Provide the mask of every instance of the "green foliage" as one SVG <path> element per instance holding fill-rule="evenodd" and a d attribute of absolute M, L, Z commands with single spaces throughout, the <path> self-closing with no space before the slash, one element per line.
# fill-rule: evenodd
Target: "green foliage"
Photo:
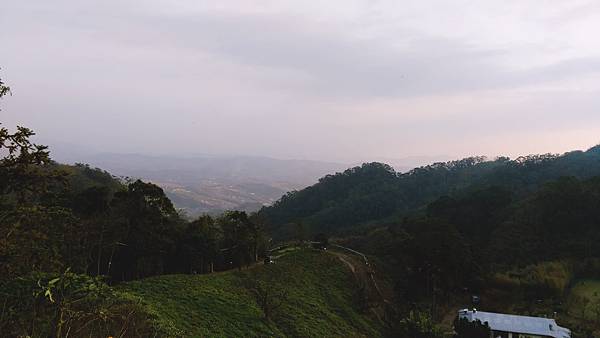
<path fill-rule="evenodd" d="M 221 255 L 220 248 L 221 230 L 212 217 L 205 215 L 192 222 L 188 223 L 181 240 L 177 248 L 177 256 L 179 261 L 183 263 L 180 270 L 191 273 L 205 273 L 214 271 L 214 265 Z"/>
<path fill-rule="evenodd" d="M 263 208 L 261 212 L 269 221 L 275 237 L 289 238 L 294 232 L 286 228 L 286 224 L 305 222 L 313 234 L 319 232 L 335 233 L 344 231 L 362 224 L 395 221 L 402 216 L 416 213 L 443 196 L 450 196 L 453 200 L 474 191 L 480 191 L 479 195 L 471 195 L 471 200 L 462 202 L 461 210 L 455 210 L 460 215 L 446 215 L 451 218 L 472 213 L 470 220 L 460 225 L 473 230 L 473 236 L 485 236 L 492 225 L 486 219 L 487 215 L 495 218 L 500 215 L 489 214 L 510 203 L 515 197 L 519 199 L 535 191 L 548 182 L 567 175 L 585 179 L 600 175 L 600 152 L 596 147 L 584 152 L 573 152 L 562 155 L 534 155 L 515 159 L 499 158 L 493 161 L 487 161 L 480 156 L 446 163 L 437 163 L 402 174 L 395 173 L 389 166 L 378 163 L 370 163 L 322 178 L 317 184 L 300 191 L 288 193 L 272 206 Z M 451 199 L 446 204 L 447 209 L 453 204 Z"/>
<path fill-rule="evenodd" d="M 342 226 L 346 224 L 354 224 L 358 221 L 374 219 L 384 217 L 393 211 L 396 205 L 395 196 L 390 193 L 394 190 L 394 184 L 397 175 L 391 167 L 377 163 L 371 163 L 355 168 L 349 169 L 344 172 L 326 176 L 320 179 L 318 184 L 299 191 L 292 192 L 285 195 L 271 207 L 265 208 L 260 212 L 276 226 L 303 220 L 306 225 L 319 224 L 319 231 L 331 231 L 330 227 Z M 313 234 L 318 230 L 312 229 Z"/>
<path fill-rule="evenodd" d="M 600 324 L 600 280 L 583 279 L 577 282 L 570 291 L 568 307 L 574 315 L 584 319 L 595 321 Z"/>
<path fill-rule="evenodd" d="M 402 338 L 439 338 L 443 337 L 442 331 L 434 324 L 429 315 L 423 312 L 415 311 L 410 311 L 406 317 L 400 320 L 396 327 L 394 329 L 394 336 Z"/>
<path fill-rule="evenodd" d="M 36 134 L 28 128 L 18 126 L 15 132 L 11 133 L 5 128 L 0 128 L 0 153 L 4 155 L 0 160 L 0 195 L 3 197 L 0 202 L 5 205 L 9 203 L 30 204 L 38 202 L 40 197 L 46 192 L 50 184 L 64 177 L 62 172 L 54 170 L 50 167 L 51 162 L 49 157 L 49 153 L 46 146 L 37 145 L 30 142 L 29 138 Z"/>
<path fill-rule="evenodd" d="M 169 272 L 169 257 L 176 245 L 178 232 L 182 230 L 182 223 L 175 209 L 162 190 L 156 185 L 138 180 L 128 185 L 127 191 L 117 192 L 111 203 L 110 220 L 114 231 L 108 236 L 109 241 L 102 256 L 106 259 L 107 274 L 114 276 L 121 280 L 127 280 L 161 274 Z"/>
<path fill-rule="evenodd" d="M 126 186 L 107 172 L 81 164 L 73 166 L 59 165 L 51 161 L 47 147 L 33 144 L 29 139 L 35 134 L 29 129 L 19 126 L 14 134 L 0 127 L 0 209 L 0 287 L 3 291 L 3 309 L 0 315 L 0 330 L 3 336 L 59 337 L 76 336 L 176 337 L 181 334 L 169 324 L 168 319 L 160 319 L 129 294 L 116 292 L 98 279 L 89 276 L 107 275 L 112 282 L 174 272 L 213 272 L 215 262 L 224 267 L 223 255 L 219 249 L 225 237 L 247 256 L 246 264 L 253 263 L 266 248 L 260 216 L 238 213 L 217 224 L 209 216 L 188 224 L 182 220 L 170 201 L 158 186 L 140 181 L 129 182 Z M 0 81 L 0 98 L 9 90 Z M 227 227 L 234 222 L 234 229 Z"/>
<path fill-rule="evenodd" d="M 86 275 L 72 273 L 68 271 L 60 274 L 34 273 L 2 283 L 0 297 L 3 304 L 3 310 L 0 319 L 0 331 L 4 336 L 53 337 L 121 336 L 134 337 L 176 337 L 181 335 L 170 323 L 160 320 L 143 306 L 139 300 L 129 294 L 114 291 L 98 278 L 92 278 Z"/>
<path fill-rule="evenodd" d="M 33 207 L 19 207 L 4 214 L 0 228 L 0 257 L 2 257 L 2 264 L 0 264 L 0 279 L 8 279 L 27 274 L 32 271 L 54 272 L 62 270 L 67 266 L 75 266 L 79 269 L 83 268 L 82 258 L 85 259 L 79 242 L 81 230 L 77 225 L 75 218 L 68 210 L 58 207 L 51 207 L 35 206 Z"/>
<path fill-rule="evenodd" d="M 324 233 L 318 233 L 314 238 L 314 242 L 317 242 L 320 249 L 321 248 L 326 248 L 329 244 L 329 237 Z"/>
<path fill-rule="evenodd" d="M 253 262 L 257 261 L 260 253 L 264 253 L 266 248 L 266 237 L 264 236 L 262 218 L 255 214 L 249 216 L 246 212 L 240 211 L 228 211 L 216 220 L 223 233 L 223 242 L 225 257 L 235 266 L 241 269 L 242 265 L 248 265 Z"/>
<path fill-rule="evenodd" d="M 465 318 L 457 318 L 454 322 L 454 329 L 456 333 L 455 338 L 490 338 L 491 332 L 489 325 L 478 320 L 474 321 L 470 321 Z"/>
<path fill-rule="evenodd" d="M 545 292 L 550 295 L 561 296 L 566 291 L 574 276 L 570 264 L 563 262 L 544 262 L 525 268 L 523 272 L 523 278 L 522 282 L 525 287 L 538 294 L 542 294 Z"/>
<path fill-rule="evenodd" d="M 546 260 L 553 260 L 565 258 L 583 259 L 589 257 L 600 257 L 600 232 L 597 227 L 597 221 L 600 217 L 600 181 L 596 178 L 584 181 L 566 177 L 545 185 L 537 192 L 517 204 L 506 222 L 499 224 L 492 234 L 493 240 L 490 244 L 490 253 L 491 259 L 499 264 L 509 265 L 513 264 L 524 265 Z"/>
<path fill-rule="evenodd" d="M 257 304 L 263 312 L 265 320 L 270 320 L 287 300 L 288 296 L 288 292 L 284 283 L 278 283 L 274 278 L 273 274 L 268 272 L 262 276 L 252 276 L 248 278 L 244 278 L 242 281 L 243 286 L 254 296 Z M 267 269 L 272 269 L 271 265 L 264 268 Z"/>
<path fill-rule="evenodd" d="M 233 261 L 240 267 L 256 261 L 267 250 L 263 221 L 259 215 L 242 212 L 229 212 L 216 221 L 207 216 L 188 224 L 181 217 L 161 188 L 153 184 L 136 180 L 125 185 L 107 172 L 80 163 L 73 166 L 59 165 L 52 162 L 46 147 L 32 144 L 28 139 L 35 134 L 29 129 L 19 127 L 14 134 L 4 128 L 0 129 L 0 150 L 4 156 L 0 160 L 0 257 L 4 263 L 0 266 L 1 278 L 12 278 L 32 271 L 57 272 L 69 267 L 75 272 L 109 276 L 112 281 L 128 280 L 166 273 L 212 272 L 216 269 L 230 268 L 229 262 Z"/>
<path fill-rule="evenodd" d="M 542 262 L 530 265 L 523 268 L 515 268 L 509 271 L 495 273 L 492 279 L 495 286 L 514 292 L 519 292 L 526 299 L 532 301 L 545 298 L 560 297 L 564 295 L 568 290 L 575 276 L 573 264 L 567 261 L 553 261 L 549 262 Z"/>
<path fill-rule="evenodd" d="M 374 337 L 381 336 L 378 325 L 372 320 L 362 316 L 353 300 L 356 284 L 348 269 L 336 257 L 323 252 L 304 249 L 292 251 L 277 259 L 275 264 L 261 265 L 239 272 L 228 272 L 205 275 L 177 275 L 154 277 L 122 284 L 119 288 L 140 297 L 163 318 L 168 318 L 188 336 L 233 337 L 275 336 L 280 337 Z M 272 290 L 279 296 L 284 291 L 285 297 L 276 296 L 273 301 L 281 304 L 265 321 L 265 314 L 251 288 L 255 287 L 258 282 L 264 290 Z"/>

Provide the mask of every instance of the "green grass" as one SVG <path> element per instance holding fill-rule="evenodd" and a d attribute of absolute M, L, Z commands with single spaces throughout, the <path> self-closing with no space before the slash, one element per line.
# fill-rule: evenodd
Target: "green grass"
<path fill-rule="evenodd" d="M 591 300 L 600 298 L 600 280 L 585 279 L 580 281 L 573 287 L 571 292 L 576 295 L 587 298 Z"/>
<path fill-rule="evenodd" d="M 597 319 L 599 316 L 598 311 L 600 311 L 600 280 L 586 279 L 577 282 L 571 290 L 570 295 L 569 310 L 576 315 L 584 315 L 586 319 L 591 320 Z"/>
<path fill-rule="evenodd" d="M 356 287 L 353 277 L 345 265 L 332 255 L 314 250 L 305 249 L 291 252 L 277 260 L 276 264 L 262 265 L 240 272 L 228 272 L 209 275 L 172 275 L 155 277 L 123 284 L 120 289 L 141 297 L 150 309 L 159 315 L 161 320 L 170 322 L 185 333 L 185 337 L 343 337 L 372 337 L 381 336 L 380 328 L 374 320 L 360 313 L 353 300 Z M 250 280 L 262 280 L 273 286 L 273 289 L 285 290 L 288 294 L 285 303 L 275 312 L 270 320 L 266 320 L 254 297 L 244 286 Z"/>

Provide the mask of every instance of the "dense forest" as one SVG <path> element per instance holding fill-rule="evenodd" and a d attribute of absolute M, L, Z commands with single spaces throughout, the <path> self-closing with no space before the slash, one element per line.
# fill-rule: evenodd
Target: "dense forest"
<path fill-rule="evenodd" d="M 380 222 L 396 222 L 408 215 L 423 212 L 427 205 L 442 196 L 458 196 L 473 190 L 494 186 L 503 188 L 511 192 L 517 198 L 533 193 L 546 182 L 557 179 L 562 176 L 570 176 L 584 179 L 600 175 L 600 147 L 595 147 L 585 151 L 575 151 L 560 155 L 530 155 L 512 160 L 506 157 L 501 157 L 490 161 L 483 157 L 473 157 L 445 163 L 438 163 L 414 169 L 406 173 L 397 173 L 390 166 L 379 163 L 367 163 L 340 173 L 325 176 L 316 184 L 300 191 L 289 192 L 273 205 L 262 209 L 261 214 L 269 220 L 271 229 L 276 237 L 283 238 L 294 235 L 294 224 L 301 223 L 315 232 L 340 233 L 358 226 Z"/>
<path fill-rule="evenodd" d="M 440 319 L 448 307 L 472 304 L 465 295 L 486 294 L 485 308 L 502 312 L 528 313 L 534 315 L 559 314 L 576 332 L 575 337 L 595 337 L 599 330 L 600 299 L 596 298 L 591 302 L 571 296 L 571 288 L 579 281 L 600 279 L 600 179 L 596 177 L 584 180 L 571 177 L 562 177 L 542 185 L 538 190 L 525 196 L 505 188 L 495 186 L 472 190 L 454 197 L 444 196 L 427 205 L 423 214 L 404 217 L 401 221 L 372 229 L 339 239 L 346 245 L 377 257 L 394 279 L 396 295 L 396 312 L 407 313 L 413 306 Z M 584 307 L 581 314 L 572 309 Z M 574 305 L 581 301 L 585 305 Z"/>
<path fill-rule="evenodd" d="M 584 152 L 578 151 L 560 155 L 529 156 L 512 160 L 501 158 L 491 161 L 479 158 L 436 164 L 399 174 L 386 165 L 375 162 L 322 178 L 315 186 L 289 193 L 274 205 L 261 210 L 275 236 L 295 238 L 300 230 L 336 236 L 338 242 L 377 258 L 394 280 L 396 293 L 395 304 L 389 315 L 397 321 L 416 309 L 431 315 L 434 320 L 440 320 L 448 309 L 459 304 L 470 305 L 464 294 L 490 294 L 507 292 L 511 297 L 504 295 L 504 301 L 511 298 L 512 304 L 504 304 L 501 298 L 487 303 L 487 307 L 500 311 L 516 311 L 511 307 L 521 303 L 520 313 L 543 314 L 568 312 L 565 295 L 578 280 L 600 278 L 600 155 L 598 146 Z M 582 333 L 597 330 L 599 321 L 583 322 L 574 320 L 568 322 Z M 600 315 L 600 298 L 591 307 Z M 544 308 L 534 306 L 545 299 L 548 306 Z"/>

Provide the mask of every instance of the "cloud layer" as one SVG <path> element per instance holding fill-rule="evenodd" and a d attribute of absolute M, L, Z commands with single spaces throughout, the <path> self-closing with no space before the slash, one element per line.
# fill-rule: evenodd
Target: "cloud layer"
<path fill-rule="evenodd" d="M 15 95 L 3 101 L 2 123 L 31 125 L 49 142 L 70 143 L 102 151 L 158 153 L 220 153 L 354 161 L 372 158 L 420 155 L 518 154 L 533 152 L 557 152 L 590 146 L 600 140 L 600 42 L 592 33 L 600 29 L 600 6 L 594 1 L 523 1 L 519 0 L 478 3 L 470 1 L 328 1 L 326 5 L 296 1 L 226 1 L 219 5 L 196 1 L 144 1 L 39 1 L 5 3 L 0 12 L 0 75 L 12 86 Z"/>

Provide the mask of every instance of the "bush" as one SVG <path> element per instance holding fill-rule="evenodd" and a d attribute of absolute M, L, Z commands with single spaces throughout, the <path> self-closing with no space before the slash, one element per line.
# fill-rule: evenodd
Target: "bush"
<path fill-rule="evenodd" d="M 558 296 L 562 296 L 574 277 L 571 265 L 565 262 L 545 262 L 527 267 L 524 272 L 523 285 L 528 294 L 533 297 Z"/>
<path fill-rule="evenodd" d="M 2 283 L 0 297 L 4 307 L 0 320 L 0 330 L 4 337 L 62 337 L 66 336 L 77 337 L 105 337 L 109 336 L 144 337 L 176 337 L 182 335 L 168 323 L 160 322 L 137 298 L 125 293 L 116 292 L 99 278 L 93 278 L 85 275 L 68 272 L 60 274 L 33 273 L 26 277 L 18 278 Z"/>
<path fill-rule="evenodd" d="M 454 329 L 456 333 L 455 338 L 489 338 L 491 335 L 491 330 L 487 323 L 482 323 L 479 320 L 475 321 L 470 321 L 465 318 L 456 318 L 454 322 Z"/>
<path fill-rule="evenodd" d="M 400 320 L 398 326 L 394 330 L 394 336 L 404 338 L 439 338 L 443 337 L 441 330 L 435 325 L 429 315 L 425 313 L 416 311 L 410 311 L 407 317 Z"/>

